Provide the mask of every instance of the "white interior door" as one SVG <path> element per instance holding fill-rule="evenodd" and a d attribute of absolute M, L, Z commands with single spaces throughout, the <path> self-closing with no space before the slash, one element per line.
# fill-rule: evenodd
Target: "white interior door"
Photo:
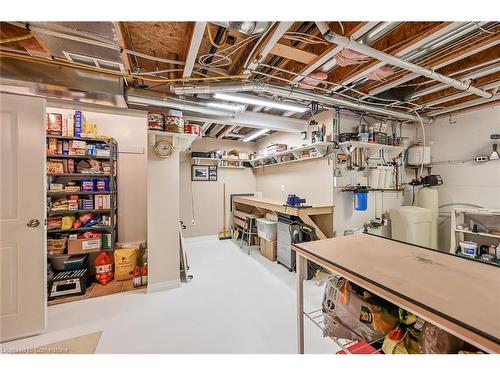
<path fill-rule="evenodd" d="M 1 228 L 0 247 L 0 324 L 0 341 L 7 341 L 40 333 L 46 326 L 46 278 L 45 183 L 45 99 L 19 96 L 0 93 L 0 189 L 0 224 Z"/>

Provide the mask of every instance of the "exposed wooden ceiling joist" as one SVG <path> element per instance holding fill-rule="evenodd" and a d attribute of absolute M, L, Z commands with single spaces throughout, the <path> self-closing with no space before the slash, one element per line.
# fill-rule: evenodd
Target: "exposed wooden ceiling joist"
<path fill-rule="evenodd" d="M 299 62 L 305 64 L 309 64 L 317 58 L 318 56 L 312 53 L 280 43 L 277 43 L 270 51 L 271 54 L 275 55 Z"/>
<path fill-rule="evenodd" d="M 423 65 L 426 67 L 436 70 L 440 69 L 446 66 L 466 58 L 477 53 L 495 46 L 500 43 L 500 35 L 495 35 L 485 39 L 480 42 L 474 42 L 469 46 L 465 48 L 461 48 L 456 50 L 447 56 L 435 61 L 430 65 Z M 404 74 L 401 78 L 388 82 L 369 91 L 369 95 L 374 95 L 410 81 L 420 76 L 414 72 L 409 74 Z"/>
<path fill-rule="evenodd" d="M 206 22 L 198 21 L 194 25 L 185 62 L 184 69 L 182 76 L 185 77 L 191 77 L 191 76 L 195 63 L 204 33 L 206 25 Z"/>
<path fill-rule="evenodd" d="M 418 48 L 436 38 L 452 30 L 457 27 L 457 23 L 447 22 L 405 22 L 392 31 L 385 37 L 375 43 L 372 47 L 398 57 L 400 57 Z M 387 63 L 372 59 L 369 63 L 364 64 L 359 67 L 349 67 L 334 69 L 329 76 L 329 81 L 340 82 L 345 85 L 363 78 L 369 73 L 385 65 Z M 407 40 L 407 42 L 401 43 L 403 40 Z"/>
<path fill-rule="evenodd" d="M 273 28 L 267 35 L 262 42 L 262 47 L 257 46 L 257 49 L 253 53 L 249 60 L 250 62 L 246 68 L 246 72 L 249 73 L 254 70 L 258 67 L 258 63 L 264 61 L 274 46 L 290 27 L 292 26 L 293 22 L 284 21 L 286 22 L 279 22 L 273 26 Z"/>
<path fill-rule="evenodd" d="M 343 48 L 335 45 L 331 45 L 320 55 L 305 68 L 301 72 L 300 70 L 300 75 L 292 79 L 293 82 L 298 82 L 302 80 L 306 76 L 312 73 L 318 69 L 327 62 L 331 60 L 331 59 Z M 351 32 L 345 35 L 354 39 L 358 39 L 375 26 L 379 22 L 360 22 L 358 26 L 352 29 Z"/>

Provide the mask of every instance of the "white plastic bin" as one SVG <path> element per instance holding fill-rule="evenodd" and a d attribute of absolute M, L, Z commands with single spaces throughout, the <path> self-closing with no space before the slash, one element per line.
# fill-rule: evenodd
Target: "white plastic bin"
<path fill-rule="evenodd" d="M 277 222 L 262 218 L 256 219 L 257 225 L 258 236 L 269 241 L 275 241 L 277 237 Z"/>

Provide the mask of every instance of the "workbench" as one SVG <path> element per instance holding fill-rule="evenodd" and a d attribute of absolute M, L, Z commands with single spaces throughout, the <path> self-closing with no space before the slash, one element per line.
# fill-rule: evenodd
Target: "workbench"
<path fill-rule="evenodd" d="M 410 312 L 489 353 L 500 353 L 500 267 L 492 263 L 476 261 L 450 254 L 368 234 L 360 234 L 291 245 L 297 256 L 297 308 L 298 352 L 304 354 L 304 331 L 303 286 L 306 259 L 312 261 L 328 270 L 345 278 L 378 296 Z"/>
<path fill-rule="evenodd" d="M 275 200 L 262 198 L 250 197 L 233 197 L 232 208 L 232 219 L 234 224 L 244 228 L 245 214 L 250 213 L 258 213 L 264 215 L 269 212 L 276 213 L 281 213 L 299 217 L 305 223 L 315 228 L 318 239 L 324 239 L 334 237 L 333 224 L 333 206 L 324 205 L 320 205 L 308 207 L 296 207 L 286 206 L 282 203 Z"/>

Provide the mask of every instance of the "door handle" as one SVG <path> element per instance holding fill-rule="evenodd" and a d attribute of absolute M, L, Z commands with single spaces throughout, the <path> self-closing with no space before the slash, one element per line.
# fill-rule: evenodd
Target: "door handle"
<path fill-rule="evenodd" d="M 40 221 L 37 219 L 32 219 L 28 221 L 26 225 L 29 227 L 33 227 L 31 228 L 38 227 L 40 225 Z"/>

